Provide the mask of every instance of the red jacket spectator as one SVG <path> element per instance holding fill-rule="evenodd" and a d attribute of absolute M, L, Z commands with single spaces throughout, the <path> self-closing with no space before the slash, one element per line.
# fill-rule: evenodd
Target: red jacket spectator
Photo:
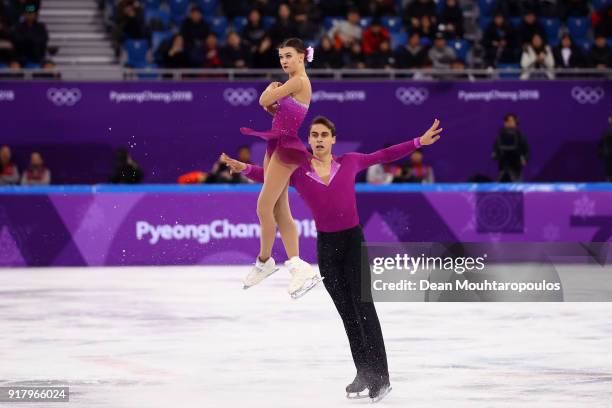
<path fill-rule="evenodd" d="M 388 30 L 381 26 L 379 21 L 374 20 L 368 29 L 367 28 L 363 35 L 363 50 L 364 54 L 368 55 L 380 50 L 380 44 L 384 41 L 390 41 L 390 36 Z"/>

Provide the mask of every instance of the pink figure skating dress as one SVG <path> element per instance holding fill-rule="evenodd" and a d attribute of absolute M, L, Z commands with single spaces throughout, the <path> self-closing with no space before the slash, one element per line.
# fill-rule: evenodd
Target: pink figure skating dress
<path fill-rule="evenodd" d="M 252 129 L 243 127 L 240 128 L 241 133 L 246 135 L 257 136 L 267 140 L 267 152 L 270 158 L 275 150 L 278 156 L 282 162 L 290 164 L 296 164 L 301 167 L 310 168 L 310 160 L 315 157 L 308 151 L 298 135 L 298 131 L 308 111 L 308 106 L 299 102 L 289 95 L 278 100 L 278 108 L 272 120 L 272 128 L 267 131 L 256 131 Z"/>

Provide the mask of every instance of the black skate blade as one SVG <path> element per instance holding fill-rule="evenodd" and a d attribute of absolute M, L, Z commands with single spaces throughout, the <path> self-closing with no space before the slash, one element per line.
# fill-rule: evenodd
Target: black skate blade
<path fill-rule="evenodd" d="M 293 299 L 297 299 L 302 297 L 312 289 L 320 282 L 325 278 L 323 277 L 318 276 L 314 278 L 313 278 L 309 284 L 301 289 L 290 295 Z"/>
<path fill-rule="evenodd" d="M 281 268 L 279 267 L 275 267 L 275 269 L 268 275 L 264 277 L 261 281 L 256 283 L 257 284 L 251 285 L 247 285 L 243 284 L 243 290 L 245 290 L 257 285 L 258 284 L 260 283 L 268 277 L 275 273 L 276 272 Z"/>
<path fill-rule="evenodd" d="M 364 392 L 363 394 L 359 392 L 355 393 L 347 393 L 346 398 L 349 399 L 362 399 L 369 398 L 368 392 L 366 388 L 365 394 Z"/>
<path fill-rule="evenodd" d="M 380 401 L 387 395 L 388 395 L 392 388 L 390 385 L 389 387 L 387 387 L 383 390 L 381 392 L 377 397 L 373 398 L 371 398 L 371 403 L 376 403 Z"/>

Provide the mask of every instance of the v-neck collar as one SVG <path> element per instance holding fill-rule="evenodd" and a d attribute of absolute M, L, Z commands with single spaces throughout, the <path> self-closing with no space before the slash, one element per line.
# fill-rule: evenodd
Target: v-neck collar
<path fill-rule="evenodd" d="M 330 185 L 333 179 L 337 173 L 341 165 L 337 162 L 333 156 L 332 157 L 329 181 L 327 184 L 323 181 L 317 173 L 311 163 L 310 165 L 310 169 L 305 174 L 314 180 L 322 184 L 326 187 Z"/>

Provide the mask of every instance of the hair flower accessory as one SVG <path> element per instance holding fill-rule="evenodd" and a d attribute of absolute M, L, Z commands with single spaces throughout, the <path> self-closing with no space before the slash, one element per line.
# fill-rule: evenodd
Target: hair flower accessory
<path fill-rule="evenodd" d="M 307 49 L 307 56 L 306 58 L 308 62 L 312 62 L 314 58 L 314 50 L 312 46 L 308 46 Z"/>

